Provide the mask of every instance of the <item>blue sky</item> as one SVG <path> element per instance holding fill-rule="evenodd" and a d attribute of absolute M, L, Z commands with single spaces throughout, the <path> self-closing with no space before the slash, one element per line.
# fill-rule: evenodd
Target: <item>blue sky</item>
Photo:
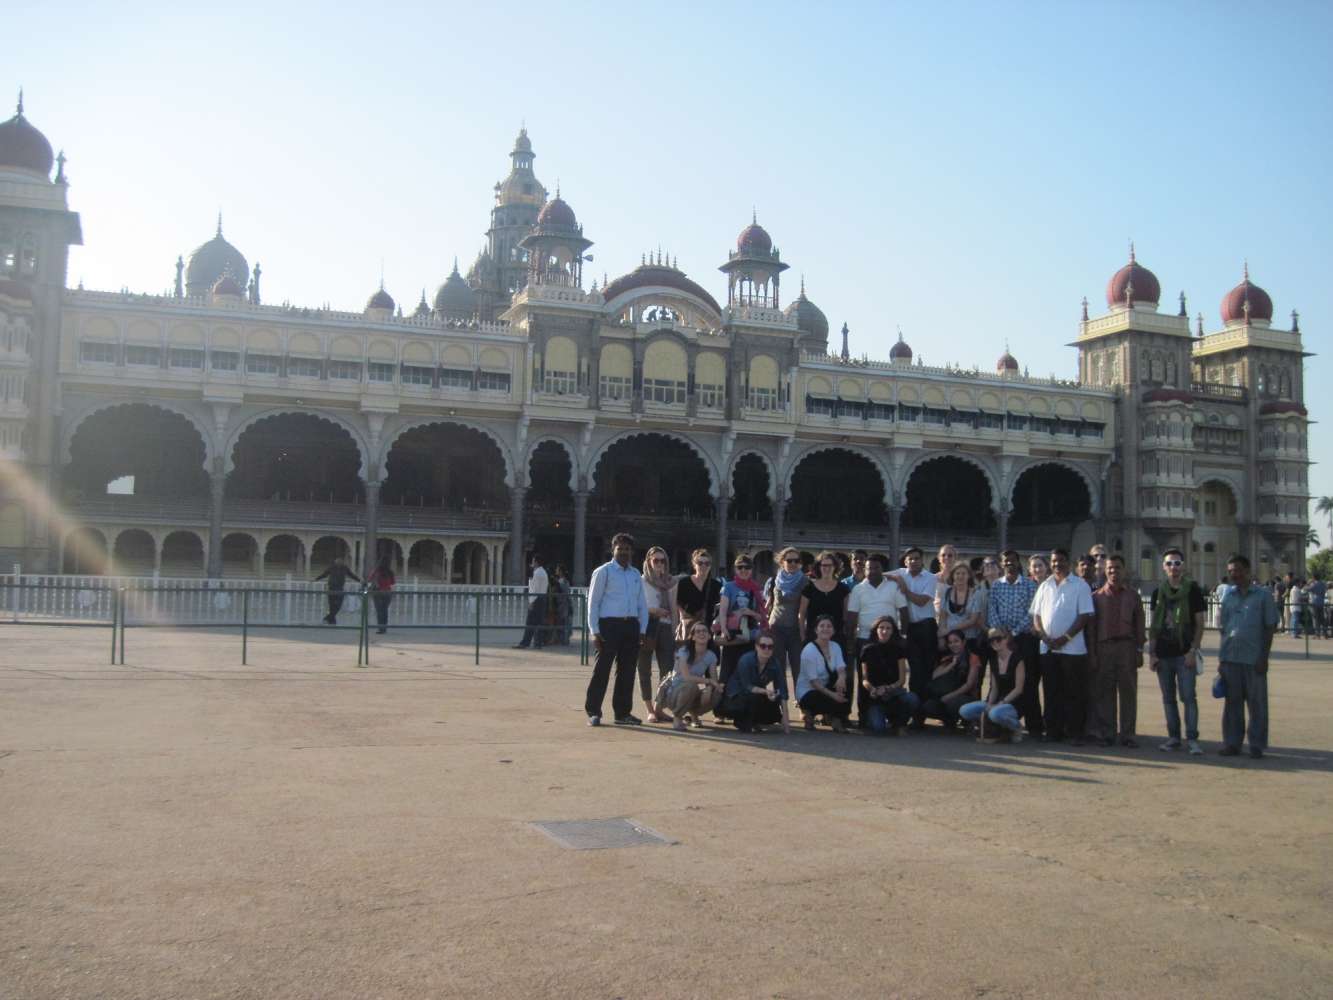
<path fill-rule="evenodd" d="M 1333 432 L 1325 431 L 1333 367 L 1326 355 L 1333 300 L 1330 281 L 1333 76 L 1326 49 L 1333 21 L 1329 4 L 1148 3 L 863 5 L 705 4 L 412 5 L 387 2 L 345 13 L 323 4 L 231 4 L 210 13 L 165 5 L 46 4 L 10 22 L 1 87 L 26 87 L 28 117 L 68 154 L 72 206 L 82 214 L 86 246 L 73 253 L 70 280 L 95 288 L 166 289 L 175 259 L 209 237 L 220 209 L 228 238 L 264 269 L 265 300 L 359 309 L 384 271 L 387 289 L 408 306 L 480 249 L 492 193 L 520 122 L 527 120 L 540 180 L 570 201 L 594 244 L 592 274 L 622 274 L 659 245 L 718 296 L 725 288 L 717 269 L 754 208 L 789 262 L 834 326 L 850 324 L 852 351 L 883 358 L 899 329 L 928 362 L 991 365 L 1006 343 L 1033 373 L 1072 376 L 1080 297 L 1102 308 L 1105 284 L 1134 239 L 1140 261 L 1158 274 L 1169 311 L 1181 289 L 1214 330 L 1220 301 L 1249 261 L 1252 278 L 1271 293 L 1280 324 L 1299 308 L 1307 351 L 1307 405 L 1314 420 L 1311 493 L 1333 496 Z"/>

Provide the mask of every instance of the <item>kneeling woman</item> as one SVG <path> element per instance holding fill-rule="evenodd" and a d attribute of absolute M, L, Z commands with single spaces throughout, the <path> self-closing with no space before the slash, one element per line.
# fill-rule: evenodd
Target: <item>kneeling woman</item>
<path fill-rule="evenodd" d="M 933 672 L 927 688 L 926 699 L 917 710 L 914 726 L 921 729 L 926 718 L 938 718 L 949 732 L 955 730 L 959 720 L 959 708 L 980 696 L 981 658 L 968 649 L 964 632 L 954 628 L 946 634 L 947 651 Z"/>
<path fill-rule="evenodd" d="M 680 732 L 686 729 L 685 716 L 689 716 L 693 728 L 702 728 L 700 717 L 703 713 L 713 710 L 721 698 L 724 686 L 716 679 L 717 656 L 710 647 L 711 634 L 708 625 L 701 621 L 695 621 L 690 628 L 687 644 L 676 653 L 674 668 L 667 694 L 667 701 L 674 718 L 673 727 Z"/>
<path fill-rule="evenodd" d="M 835 627 L 831 615 L 821 615 L 815 622 L 815 638 L 804 647 L 801 656 L 801 666 L 796 689 L 797 700 L 806 718 L 805 729 L 814 729 L 816 715 L 823 715 L 835 732 L 844 732 L 851 705 L 846 666 L 841 647 L 833 641 Z"/>
<path fill-rule="evenodd" d="M 869 641 L 862 649 L 860 658 L 863 701 L 859 717 L 866 718 L 872 731 L 880 734 L 890 730 L 896 735 L 899 728 L 908 722 L 920 703 L 918 698 L 907 689 L 909 669 L 906 649 L 899 638 L 897 625 L 892 616 L 884 615 L 873 623 Z"/>
<path fill-rule="evenodd" d="M 1022 699 L 1025 682 L 1025 669 L 1021 658 L 1015 650 L 1012 636 L 1006 628 L 994 628 L 988 634 L 993 651 L 989 666 L 990 680 L 988 696 L 985 701 L 974 701 L 961 707 L 960 715 L 970 723 L 980 720 L 983 716 L 1007 732 L 1012 742 L 1020 742 L 1022 735 L 1017 705 Z M 986 740 L 984 724 L 981 737 Z"/>
<path fill-rule="evenodd" d="M 754 644 L 754 649 L 741 656 L 725 685 L 725 693 L 719 708 L 725 716 L 732 719 L 737 729 L 743 732 L 762 731 L 764 726 L 781 721 L 784 733 L 789 729 L 787 713 L 787 694 L 784 669 L 774 654 L 775 642 L 770 635 L 762 634 Z"/>

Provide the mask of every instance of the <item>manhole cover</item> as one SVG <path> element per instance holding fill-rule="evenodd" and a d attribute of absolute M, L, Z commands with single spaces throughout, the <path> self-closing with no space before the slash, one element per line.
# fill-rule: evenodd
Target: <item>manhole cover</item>
<path fill-rule="evenodd" d="M 623 818 L 612 819 L 537 822 L 532 824 L 564 848 L 579 850 L 616 848 L 657 845 L 670 845 L 676 842 L 631 819 Z"/>

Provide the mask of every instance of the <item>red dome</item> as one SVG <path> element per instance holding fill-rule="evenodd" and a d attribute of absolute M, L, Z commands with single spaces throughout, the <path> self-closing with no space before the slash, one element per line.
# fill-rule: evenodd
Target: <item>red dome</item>
<path fill-rule="evenodd" d="M 1000 356 L 996 363 L 996 367 L 998 372 L 1012 371 L 1017 372 L 1020 367 L 1018 361 L 1007 351 Z"/>
<path fill-rule="evenodd" d="M 894 344 L 890 351 L 890 360 L 896 360 L 902 359 L 911 360 L 913 357 L 913 352 L 911 348 L 900 336 L 899 340 Z"/>
<path fill-rule="evenodd" d="M 772 251 L 772 240 L 766 230 L 755 221 L 744 229 L 740 234 L 737 241 L 737 250 L 742 253 L 769 255 Z"/>
<path fill-rule="evenodd" d="M 537 227 L 543 228 L 577 229 L 577 222 L 575 214 L 571 207 L 557 195 L 542 208 L 537 219 Z"/>
<path fill-rule="evenodd" d="M 367 302 L 366 309 L 384 309 L 392 312 L 395 307 L 395 303 L 392 297 L 381 287 L 370 298 Z"/>
<path fill-rule="evenodd" d="M 32 301 L 31 291 L 27 284 L 16 279 L 0 278 L 0 297 L 5 297 L 17 301 L 28 302 Z"/>
<path fill-rule="evenodd" d="M 241 286 L 230 273 L 224 273 L 212 287 L 212 295 L 229 295 L 239 297 L 243 297 L 244 291 Z"/>
<path fill-rule="evenodd" d="M 1274 309 L 1271 298 L 1265 290 L 1249 281 L 1247 265 L 1242 282 L 1233 288 L 1223 299 L 1221 305 L 1221 315 L 1225 324 L 1246 319 L 1245 302 L 1249 303 L 1248 319 L 1271 321 Z"/>
<path fill-rule="evenodd" d="M 1150 303 L 1156 306 L 1160 301 L 1160 285 L 1155 275 L 1150 271 L 1137 263 L 1131 246 L 1129 262 L 1113 275 L 1107 285 L 1106 296 L 1108 306 L 1114 308 L 1125 305 L 1128 288 L 1132 285 L 1132 301 L 1136 303 Z"/>
<path fill-rule="evenodd" d="M 9 167 L 30 171 L 49 177 L 54 158 L 51 145 L 42 133 L 31 125 L 23 116 L 22 98 L 20 94 L 16 115 L 0 124 L 0 168 Z"/>

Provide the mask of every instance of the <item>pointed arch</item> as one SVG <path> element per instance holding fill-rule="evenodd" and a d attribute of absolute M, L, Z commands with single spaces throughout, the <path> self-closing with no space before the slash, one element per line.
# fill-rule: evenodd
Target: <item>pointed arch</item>
<path fill-rule="evenodd" d="M 616 444 L 636 437 L 658 436 L 677 441 L 683 444 L 697 455 L 704 467 L 708 477 L 710 497 L 716 498 L 719 494 L 719 477 L 717 467 L 708 453 L 699 443 L 688 436 L 672 430 L 663 429 L 641 430 L 636 429 L 622 432 L 614 435 L 599 445 L 590 457 L 587 468 L 590 488 L 595 488 L 595 479 L 602 459 L 610 448 Z"/>
<path fill-rule="evenodd" d="M 542 430 L 531 437 L 523 458 L 522 472 L 523 486 L 531 486 L 531 463 L 538 448 L 542 443 L 551 442 L 556 444 L 567 454 L 570 464 L 570 478 L 569 485 L 572 492 L 577 491 L 584 472 L 579 465 L 578 458 L 579 450 L 575 444 L 561 434 Z"/>
<path fill-rule="evenodd" d="M 804 460 L 817 453 L 828 451 L 841 451 L 851 453 L 863 458 L 869 462 L 880 478 L 884 491 L 885 501 L 887 505 L 893 495 L 891 478 L 885 466 L 874 453 L 857 445 L 846 443 L 829 442 L 813 444 L 805 448 L 791 459 L 782 474 L 782 481 L 785 494 L 790 498 L 794 477 L 797 469 Z"/>
<path fill-rule="evenodd" d="M 1087 469 L 1079 464 L 1056 458 L 1040 457 L 1032 459 L 1013 470 L 1005 497 L 1005 502 L 1011 510 L 1014 505 L 1014 496 L 1020 480 L 1025 473 L 1044 465 L 1053 465 L 1067 470 L 1077 475 L 1084 485 L 1089 499 L 1089 517 L 1096 518 L 1101 516 L 1101 499 L 1100 480 Z"/>
<path fill-rule="evenodd" d="M 984 477 L 991 493 L 991 507 L 993 511 L 1005 493 L 999 487 L 998 482 L 999 478 L 990 464 L 981 457 L 964 451 L 926 451 L 909 462 L 902 468 L 900 485 L 902 500 L 905 505 L 907 488 L 914 474 L 920 467 L 933 461 L 948 458 L 957 459 L 978 469 Z"/>
<path fill-rule="evenodd" d="M 290 406 L 277 406 L 253 413 L 240 422 L 228 435 L 222 454 L 224 473 L 230 473 L 234 467 L 234 453 L 241 436 L 253 425 L 267 418 L 286 415 L 309 416 L 330 424 L 346 432 L 351 438 L 360 459 L 359 475 L 363 482 L 368 480 L 370 449 L 362 432 L 353 424 L 334 414 L 321 410 Z"/>
<path fill-rule="evenodd" d="M 63 423 L 61 448 L 62 464 L 68 464 L 72 459 L 70 448 L 79 427 L 91 417 L 109 410 L 125 407 L 153 409 L 185 419 L 198 433 L 203 445 L 204 455 L 203 468 L 211 473 L 217 450 L 212 430 L 200 416 L 186 407 L 165 401 L 153 400 L 96 399 L 77 411 L 72 418 Z"/>
<path fill-rule="evenodd" d="M 777 464 L 772 457 L 762 450 L 756 447 L 740 447 L 732 455 L 728 465 L 725 483 L 729 494 L 734 491 L 734 479 L 737 468 L 742 459 L 751 455 L 759 459 L 768 474 L 768 494 L 770 501 L 777 503 L 778 486 L 783 481 L 779 479 Z"/>
<path fill-rule="evenodd" d="M 383 434 L 380 451 L 376 457 L 377 465 L 381 478 L 386 475 L 387 461 L 395 443 L 405 434 L 413 430 L 434 425 L 445 426 L 455 426 L 475 431 L 490 439 L 499 452 L 505 467 L 504 485 L 512 489 L 516 484 L 516 465 L 512 449 L 499 433 L 486 425 L 464 418 L 452 416 L 432 416 L 404 420 L 396 425 L 392 431 Z"/>
<path fill-rule="evenodd" d="M 1242 523 L 1248 520 L 1249 516 L 1245 500 L 1245 491 L 1241 478 L 1241 474 L 1237 472 L 1210 469 L 1205 471 L 1197 471 L 1196 476 L 1196 487 L 1201 488 L 1211 483 L 1215 483 L 1225 486 L 1231 493 L 1236 509 L 1236 522 Z"/>

